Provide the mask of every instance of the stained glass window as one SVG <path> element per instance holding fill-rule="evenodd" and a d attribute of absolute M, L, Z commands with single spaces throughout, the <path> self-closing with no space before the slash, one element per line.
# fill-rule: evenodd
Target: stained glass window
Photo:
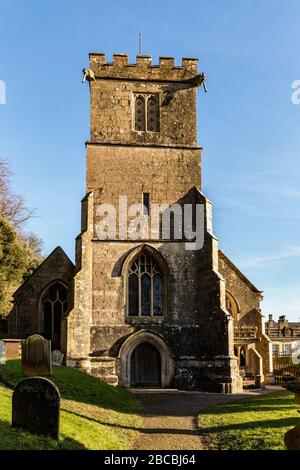
<path fill-rule="evenodd" d="M 158 316 L 162 315 L 163 306 L 162 301 L 163 299 L 162 278 L 160 273 L 156 273 L 154 276 L 153 281 L 153 299 L 154 297 L 153 306 L 153 315 Z"/>
<path fill-rule="evenodd" d="M 138 311 L 139 308 L 138 303 L 138 293 L 139 279 L 137 275 L 133 273 L 129 276 L 129 307 L 128 312 L 129 316 L 135 316 Z"/>
<path fill-rule="evenodd" d="M 154 258 L 146 253 L 142 253 L 140 257 L 133 262 L 129 270 L 128 287 L 128 316 L 163 316 L 163 278 L 161 269 Z"/>
<path fill-rule="evenodd" d="M 144 316 L 149 316 L 151 311 L 151 278 L 147 275 L 149 274 L 143 274 L 141 278 L 141 315 Z"/>

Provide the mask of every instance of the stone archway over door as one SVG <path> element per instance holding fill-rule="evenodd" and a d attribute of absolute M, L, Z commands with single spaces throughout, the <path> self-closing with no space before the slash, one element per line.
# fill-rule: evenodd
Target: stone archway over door
<path fill-rule="evenodd" d="M 134 387 L 161 386 L 161 359 L 159 351 L 151 344 L 147 342 L 143 342 L 136 347 L 133 351 L 131 355 L 130 376 L 130 385 Z"/>
<path fill-rule="evenodd" d="M 159 354 L 160 362 L 160 385 L 163 387 L 167 387 L 171 385 L 174 374 L 175 366 L 173 356 L 169 348 L 161 337 L 151 332 L 145 330 L 141 330 L 133 334 L 126 339 L 119 351 L 119 355 L 121 370 L 121 383 L 125 386 L 130 386 L 132 377 L 131 366 L 135 364 L 135 359 L 131 360 L 133 355 L 136 355 L 135 350 L 138 346 L 146 343 L 154 348 L 155 351 Z M 153 351 L 148 348 L 148 353 L 153 358 L 155 354 Z M 158 365 L 159 360 L 156 357 L 156 366 L 158 369 L 159 363 Z"/>

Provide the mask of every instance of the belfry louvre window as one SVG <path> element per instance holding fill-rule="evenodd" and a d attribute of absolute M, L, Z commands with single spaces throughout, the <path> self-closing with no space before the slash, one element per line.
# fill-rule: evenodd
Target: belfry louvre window
<path fill-rule="evenodd" d="M 129 270 L 128 277 L 128 316 L 163 316 L 163 275 L 161 270 L 156 261 L 148 254 L 142 253 L 140 257 L 134 260 Z"/>
<path fill-rule="evenodd" d="M 159 132 L 159 102 L 157 94 L 134 94 L 134 130 L 138 131 Z"/>

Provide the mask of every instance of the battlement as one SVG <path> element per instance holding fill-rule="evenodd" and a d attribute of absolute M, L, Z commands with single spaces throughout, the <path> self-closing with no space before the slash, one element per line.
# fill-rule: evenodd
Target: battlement
<path fill-rule="evenodd" d="M 174 61 L 174 57 L 159 57 L 159 65 L 152 65 L 152 56 L 146 55 L 137 55 L 135 64 L 129 63 L 127 54 L 113 54 L 113 62 L 107 62 L 105 53 L 90 53 L 90 69 L 93 70 L 96 79 L 114 79 L 158 81 L 170 81 L 191 82 L 197 74 L 198 66 L 198 59 L 192 58 L 182 58 L 182 66 L 175 66 Z"/>

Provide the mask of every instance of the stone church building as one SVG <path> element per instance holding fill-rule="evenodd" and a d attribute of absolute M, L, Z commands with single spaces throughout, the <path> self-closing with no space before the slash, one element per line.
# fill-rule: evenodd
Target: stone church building
<path fill-rule="evenodd" d="M 197 146 L 196 127 L 196 95 L 199 79 L 197 59 L 183 58 L 181 66 L 175 66 L 173 57 L 161 57 L 158 65 L 152 65 L 150 56 L 138 55 L 135 64 L 129 64 L 126 54 L 113 55 L 113 63 L 107 63 L 105 54 L 91 53 L 87 77 L 90 89 L 90 139 L 86 144 L 86 193 L 81 206 L 81 230 L 76 240 L 75 266 L 59 246 L 54 250 L 14 295 L 14 305 L 9 318 L 9 334 L 11 338 L 25 338 L 32 333 L 39 333 L 51 340 L 53 349 L 59 349 L 64 353 L 67 366 L 76 367 L 112 384 L 139 387 L 172 387 L 234 393 L 241 391 L 243 377 L 253 377 L 259 384 L 270 381 L 272 370 L 271 343 L 264 330 L 264 322 L 260 307 L 262 294 L 218 248 L 218 241 L 213 232 L 211 203 L 201 191 L 201 147 Z M 150 221 L 153 203 L 167 206 L 188 204 L 194 209 L 198 203 L 204 208 L 203 248 L 193 250 L 186 249 L 186 239 L 177 237 L 173 229 L 167 238 L 160 232 L 135 239 L 131 238 L 120 228 L 116 236 L 99 237 L 97 230 L 100 220 L 99 207 L 105 203 L 117 208 L 118 221 L 122 216 L 119 206 L 120 196 L 127 196 L 127 204 L 143 203 L 143 217 Z"/>

